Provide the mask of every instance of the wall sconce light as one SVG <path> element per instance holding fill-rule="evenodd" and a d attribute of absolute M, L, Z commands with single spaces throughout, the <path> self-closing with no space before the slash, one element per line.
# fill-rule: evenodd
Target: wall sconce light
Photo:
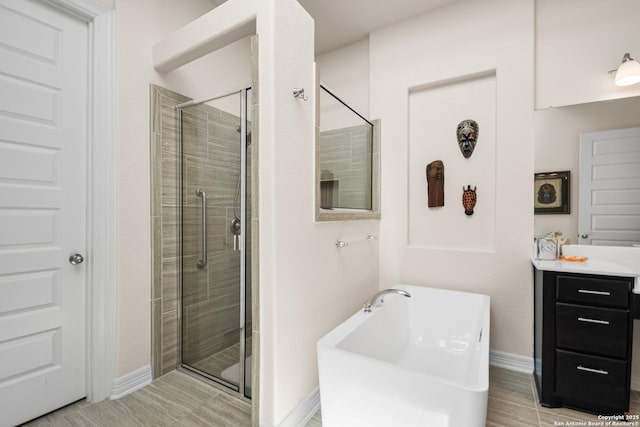
<path fill-rule="evenodd" d="M 618 86 L 627 86 L 635 84 L 640 83 L 640 63 L 631 58 L 629 53 L 625 53 L 622 60 L 622 63 L 617 70 L 610 71 L 610 73 L 615 73 L 615 84 Z"/>

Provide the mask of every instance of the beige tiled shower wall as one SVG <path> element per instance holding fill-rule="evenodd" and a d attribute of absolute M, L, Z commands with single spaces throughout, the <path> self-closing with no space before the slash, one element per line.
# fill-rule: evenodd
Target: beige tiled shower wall
<path fill-rule="evenodd" d="M 238 342 L 240 252 L 234 249 L 230 223 L 236 214 L 240 217 L 239 198 L 236 194 L 240 169 L 240 136 L 236 128 L 241 122 L 238 116 L 204 104 L 182 109 L 183 146 L 182 150 L 183 200 L 184 208 L 181 214 L 178 200 L 179 178 L 178 121 L 175 106 L 190 99 L 166 89 L 151 84 L 151 140 L 153 199 L 152 204 L 152 220 L 154 236 L 153 260 L 152 325 L 153 372 L 156 377 L 175 369 L 178 361 L 178 293 L 180 265 L 179 219 L 182 214 L 183 230 L 183 302 L 182 361 L 192 363 L 216 353 Z M 197 268 L 197 262 L 201 258 L 202 230 L 201 218 L 202 200 L 196 193 L 197 188 L 205 189 L 207 196 L 207 235 L 208 253 L 207 266 L 202 269 Z"/>
<path fill-rule="evenodd" d="M 330 207 L 366 209 L 372 209 L 371 190 L 372 177 L 371 172 L 372 158 L 372 129 L 369 124 L 356 126 L 320 132 L 319 162 L 321 173 L 321 189 L 330 193 Z"/>
<path fill-rule="evenodd" d="M 237 343 L 239 339 L 240 289 L 240 252 L 234 249 L 233 236 L 230 225 L 235 215 L 240 216 L 239 184 L 240 168 L 240 135 L 237 128 L 240 124 L 239 113 L 234 115 L 205 104 L 183 109 L 182 148 L 184 189 L 183 198 L 183 297 L 182 362 L 193 364 Z M 202 233 L 201 222 L 202 199 L 195 193 L 199 187 L 207 193 L 207 226 L 208 258 L 206 267 L 200 270 L 196 265 L 201 256 Z M 238 101 L 240 95 L 233 95 Z"/>
<path fill-rule="evenodd" d="M 178 334 L 177 302 L 178 286 L 178 201 L 177 117 L 174 105 L 188 101 L 187 97 L 151 84 L 150 88 L 151 114 L 150 132 L 151 136 L 151 174 L 152 190 L 151 209 L 153 238 L 152 257 L 152 350 L 152 366 L 154 378 L 175 369 L 177 364 Z"/>

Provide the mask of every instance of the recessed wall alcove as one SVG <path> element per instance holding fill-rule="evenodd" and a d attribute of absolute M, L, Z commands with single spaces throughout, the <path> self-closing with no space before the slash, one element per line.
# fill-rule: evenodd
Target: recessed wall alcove
<path fill-rule="evenodd" d="M 410 88 L 408 96 L 408 197 L 408 244 L 412 247 L 470 252 L 495 252 L 496 212 L 496 112 L 497 108 L 496 91 L 496 71 L 492 70 L 487 72 Z M 443 160 L 445 168 L 445 207 L 427 208 L 427 184 L 425 171 L 426 165 L 435 160 Z M 457 143 L 456 132 L 457 124 L 466 119 L 473 119 L 479 124 L 478 141 L 474 152 L 468 159 L 463 156 Z M 468 185 L 477 188 L 477 203 L 472 216 L 465 215 L 462 203 L 462 189 Z"/>

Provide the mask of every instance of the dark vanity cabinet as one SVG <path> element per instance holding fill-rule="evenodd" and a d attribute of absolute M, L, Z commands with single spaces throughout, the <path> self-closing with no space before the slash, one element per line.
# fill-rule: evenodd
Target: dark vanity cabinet
<path fill-rule="evenodd" d="M 632 294 L 633 278 L 625 277 L 544 271 L 534 268 L 534 375 L 541 405 L 548 407 L 559 407 L 564 406 L 600 414 L 622 414 L 629 407 L 634 294 Z"/>

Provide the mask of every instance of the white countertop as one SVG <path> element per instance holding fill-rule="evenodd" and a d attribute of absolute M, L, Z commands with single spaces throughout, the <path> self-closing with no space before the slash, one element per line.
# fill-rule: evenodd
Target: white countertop
<path fill-rule="evenodd" d="M 600 259 L 590 258 L 583 262 L 574 262 L 558 260 L 542 260 L 532 259 L 531 262 L 538 270 L 572 273 L 577 273 L 599 275 L 603 275 L 627 277 L 635 277 L 635 282 L 633 292 L 640 293 L 640 271 L 633 270 L 614 262 Z"/>
<path fill-rule="evenodd" d="M 576 262 L 557 260 L 540 260 L 532 259 L 533 264 L 538 270 L 577 273 L 589 274 L 618 276 L 629 277 L 636 277 L 640 276 L 640 272 L 632 270 L 619 264 L 609 261 L 590 258 L 583 262 Z"/>

